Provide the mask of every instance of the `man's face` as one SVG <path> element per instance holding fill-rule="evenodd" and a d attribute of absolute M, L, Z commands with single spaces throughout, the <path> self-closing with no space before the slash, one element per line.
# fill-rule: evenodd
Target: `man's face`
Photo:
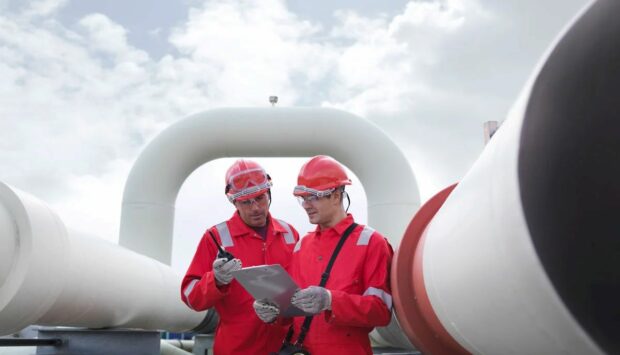
<path fill-rule="evenodd" d="M 340 204 L 339 197 L 339 193 L 335 193 L 328 196 L 320 197 L 310 195 L 303 198 L 302 206 L 306 212 L 309 218 L 309 222 L 316 225 L 320 225 L 322 227 L 329 225 L 338 211 Z"/>
<path fill-rule="evenodd" d="M 247 225 L 251 227 L 262 227 L 266 225 L 267 218 L 269 210 L 269 198 L 268 193 L 264 193 L 251 199 L 240 201 L 235 201 L 234 204 L 239 213 L 240 216 Z"/>

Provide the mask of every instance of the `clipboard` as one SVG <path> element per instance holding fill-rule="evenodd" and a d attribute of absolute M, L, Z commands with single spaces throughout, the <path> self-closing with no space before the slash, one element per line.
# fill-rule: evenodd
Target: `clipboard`
<path fill-rule="evenodd" d="M 245 290 L 253 296 L 255 300 L 266 300 L 279 306 L 280 312 L 280 316 L 287 317 L 311 315 L 304 312 L 290 303 L 290 299 L 299 287 L 285 270 L 278 264 L 273 265 L 264 265 L 248 267 L 232 272 L 233 277 L 245 288 Z"/>

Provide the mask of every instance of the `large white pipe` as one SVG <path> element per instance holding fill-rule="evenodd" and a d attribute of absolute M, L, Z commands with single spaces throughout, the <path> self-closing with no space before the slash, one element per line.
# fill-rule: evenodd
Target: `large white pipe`
<path fill-rule="evenodd" d="M 395 306 L 412 342 L 426 354 L 590 354 L 615 353 L 619 352 L 620 300 L 620 245 L 618 224 L 620 131 L 618 89 L 620 85 L 620 46 L 619 1 L 600 1 L 590 7 L 563 36 L 529 82 L 506 120 L 470 171 L 456 187 L 444 190 L 422 207 L 405 233 L 395 264 Z"/>
<path fill-rule="evenodd" d="M 2 243 L 2 248 L 0 248 L 0 285 L 3 285 L 9 274 L 14 261 L 17 238 L 16 225 L 15 225 L 8 209 L 2 204 L 0 204 L 0 230 L 5 236 Z"/>
<path fill-rule="evenodd" d="M 363 184 L 367 197 L 369 225 L 385 234 L 393 245 L 397 245 L 412 215 L 419 206 L 419 195 L 416 181 L 407 159 L 393 141 L 379 128 L 368 120 L 343 111 L 326 108 L 290 108 L 271 107 L 267 108 L 233 108 L 210 110 L 182 120 L 166 129 L 147 145 L 133 166 L 124 191 L 119 244 L 148 256 L 169 264 L 171 256 L 175 202 L 178 192 L 186 178 L 197 168 L 205 163 L 219 158 L 252 156 L 261 157 L 305 157 L 321 154 L 327 154 L 337 159 L 353 171 Z"/>
<path fill-rule="evenodd" d="M 232 108 L 212 110 L 189 117 L 171 126 L 157 136 L 143 151 L 132 168 L 124 191 L 119 244 L 168 264 L 171 257 L 175 201 L 179 190 L 186 178 L 198 167 L 212 160 L 225 157 L 261 156 L 266 157 L 304 157 L 323 154 L 332 156 L 352 170 L 361 181 L 367 196 L 368 224 L 383 233 L 394 246 L 398 244 L 409 220 L 419 206 L 419 194 L 417 184 L 409 163 L 399 148 L 382 130 L 368 120 L 343 111 L 326 108 L 271 108 Z M 401 333 L 395 319 L 388 328 L 378 328 L 372 339 L 379 344 L 389 343 L 404 347 L 412 346 Z"/>
<path fill-rule="evenodd" d="M 522 100 L 470 172 L 453 191 L 425 230 L 422 270 L 429 299 L 439 319 L 451 336 L 471 354 L 559 354 L 563 353 L 598 354 L 603 353 L 576 321 L 557 293 L 543 268 L 531 239 L 521 203 L 517 161 L 522 119 L 524 106 Z"/>
<path fill-rule="evenodd" d="M 0 185 L 0 267 L 0 335 L 14 333 L 31 324 L 47 325 L 80 326 L 93 328 L 114 327 L 153 329 L 164 329 L 172 331 L 184 331 L 194 329 L 206 314 L 190 311 L 180 300 L 178 290 L 181 276 L 164 264 L 101 239 L 68 230 L 56 214 L 45 204 L 33 197 L 1 182 Z"/>

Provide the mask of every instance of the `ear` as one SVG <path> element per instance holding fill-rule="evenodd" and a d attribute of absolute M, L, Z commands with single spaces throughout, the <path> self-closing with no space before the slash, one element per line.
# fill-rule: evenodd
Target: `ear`
<path fill-rule="evenodd" d="M 342 200 L 342 191 L 340 190 L 335 190 L 329 197 L 334 199 L 334 203 L 335 205 L 338 204 L 338 205 L 341 204 Z"/>

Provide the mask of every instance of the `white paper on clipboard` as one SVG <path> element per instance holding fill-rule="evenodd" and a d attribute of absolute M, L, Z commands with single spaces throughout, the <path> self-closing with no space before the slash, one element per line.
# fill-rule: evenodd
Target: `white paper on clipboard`
<path fill-rule="evenodd" d="M 253 296 L 255 300 L 266 300 L 269 302 L 277 304 L 280 310 L 280 315 L 284 317 L 301 316 L 309 315 L 290 303 L 291 298 L 295 292 L 299 288 L 287 272 L 278 264 L 273 265 L 262 265 L 243 268 L 233 272 L 233 277 Z"/>

